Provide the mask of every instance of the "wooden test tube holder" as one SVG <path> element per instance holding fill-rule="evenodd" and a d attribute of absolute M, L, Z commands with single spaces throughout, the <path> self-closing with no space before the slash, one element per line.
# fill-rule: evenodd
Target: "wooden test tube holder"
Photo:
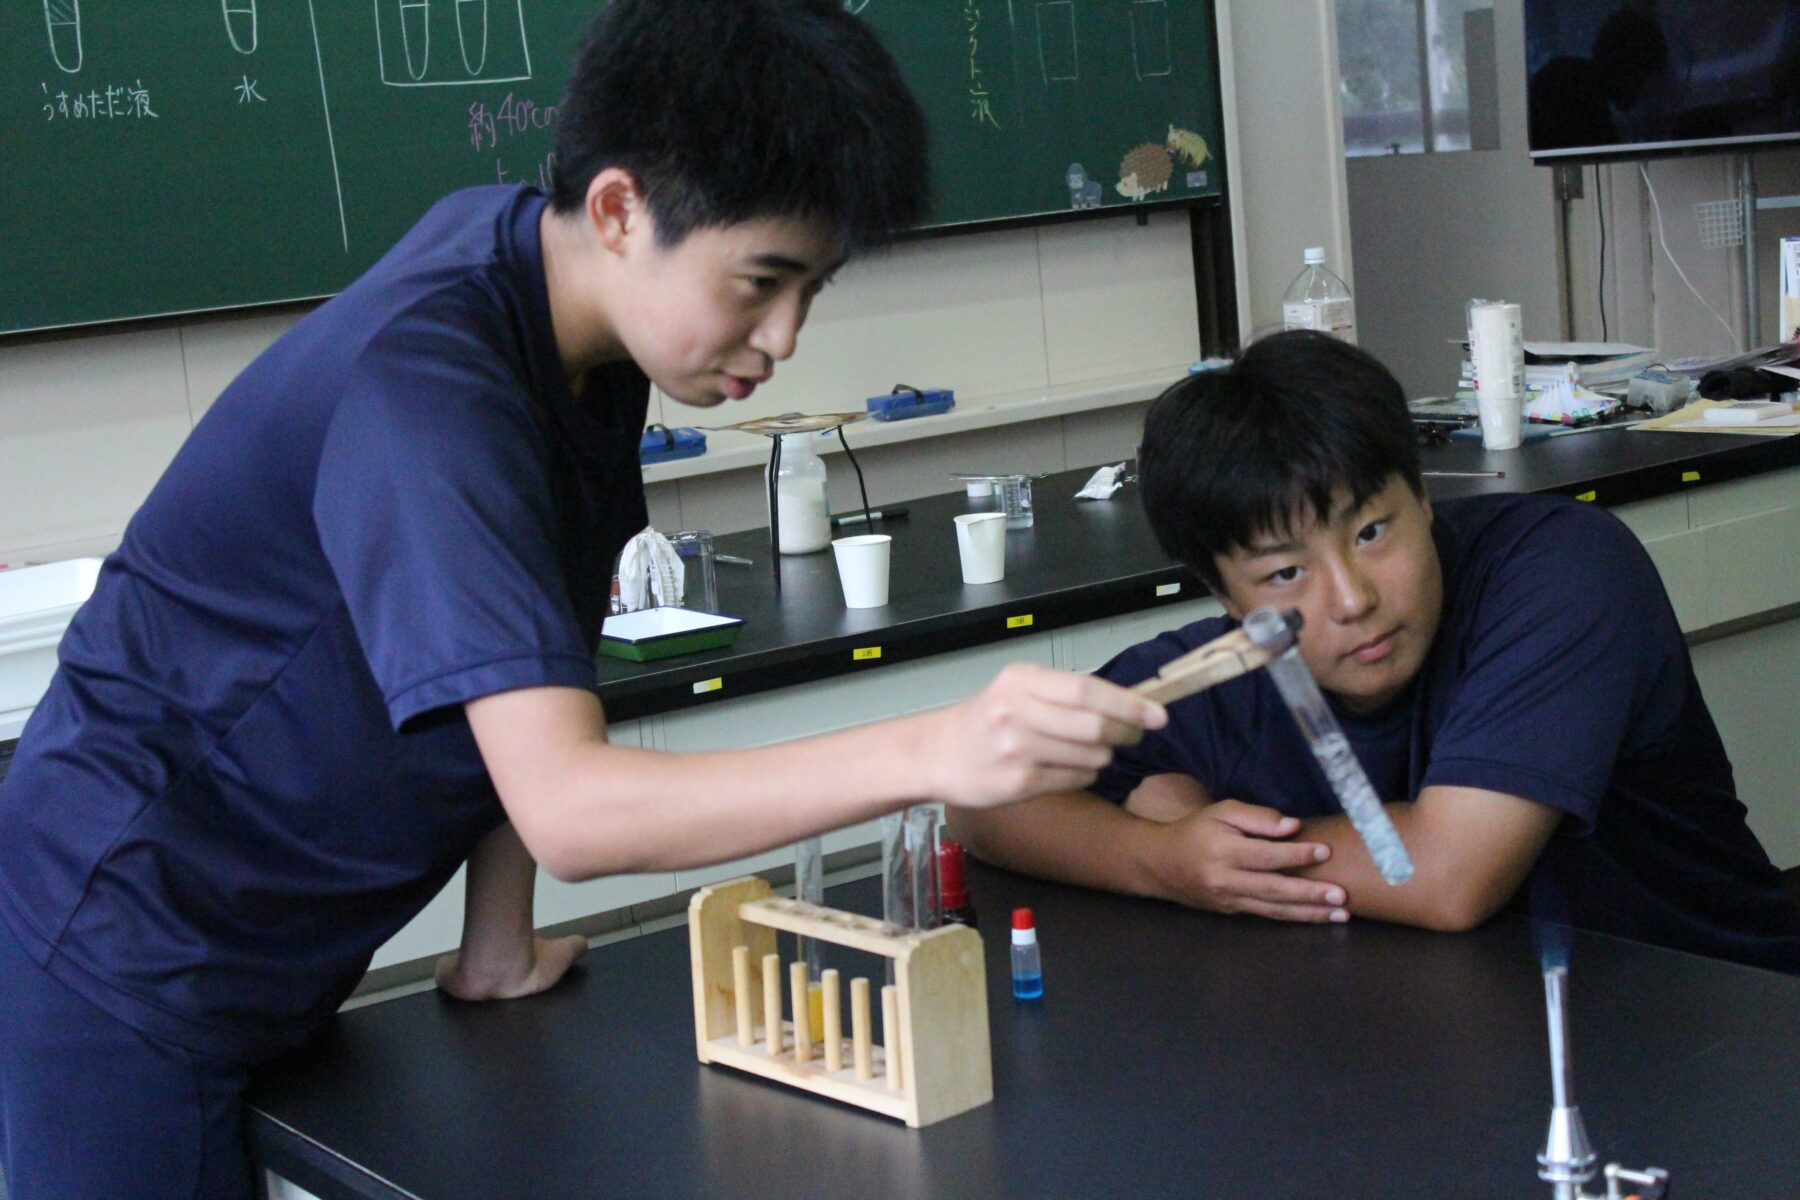
<path fill-rule="evenodd" d="M 990 1102 L 993 1095 L 985 967 L 979 933 L 959 925 L 924 931 L 890 932 L 881 920 L 774 896 L 768 881 L 752 876 L 700 889 L 690 903 L 690 941 L 698 1057 L 891 1116 L 916 1129 Z M 834 1071 L 818 1056 L 798 1062 L 788 1021 L 781 1020 L 783 1051 L 771 1054 L 762 1022 L 768 1012 L 762 998 L 763 955 L 775 953 L 777 931 L 789 932 L 893 959 L 897 992 L 897 1023 L 882 1030 L 887 1045 L 873 1047 L 873 1077 L 858 1080 L 851 1041 L 842 1042 Z M 734 970 L 734 948 L 748 947 L 749 984 L 757 1014 L 758 1031 L 751 1045 L 739 1045 L 737 980 L 743 969 Z M 899 1088 L 890 1091 L 887 1059 L 899 1042 Z"/>
<path fill-rule="evenodd" d="M 1168 704 L 1248 673 L 1267 664 L 1285 650 L 1286 646 L 1258 646 L 1241 626 L 1163 665 L 1156 675 L 1134 686 L 1132 691 L 1159 703 Z M 1298 629 L 1290 614 L 1290 629 Z"/>

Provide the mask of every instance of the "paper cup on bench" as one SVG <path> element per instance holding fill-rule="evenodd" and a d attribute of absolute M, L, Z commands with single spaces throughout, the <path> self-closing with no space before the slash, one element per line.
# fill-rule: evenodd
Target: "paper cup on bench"
<path fill-rule="evenodd" d="M 954 517 L 963 583 L 973 585 L 994 583 L 1003 580 L 1005 572 L 1006 516 L 1001 512 L 963 513 Z"/>
<path fill-rule="evenodd" d="M 869 534 L 837 539 L 831 543 L 847 608 L 883 607 L 888 602 L 891 535 Z"/>

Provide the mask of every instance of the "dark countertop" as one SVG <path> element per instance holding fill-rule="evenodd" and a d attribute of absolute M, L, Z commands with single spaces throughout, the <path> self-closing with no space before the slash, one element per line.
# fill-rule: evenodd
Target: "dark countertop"
<path fill-rule="evenodd" d="M 753 558 L 755 567 L 719 566 L 720 608 L 747 623 L 732 647 L 643 665 L 604 657 L 599 660 L 600 692 L 612 720 L 632 719 L 857 671 L 1195 598 L 1199 585 L 1155 545 L 1132 484 L 1105 502 L 1076 502 L 1071 497 L 1093 470 L 1085 467 L 1036 481 L 1036 526 L 1008 532 L 1007 578 L 997 585 L 962 585 L 951 518 L 970 509 L 961 492 L 907 501 L 909 518 L 875 526 L 893 537 L 889 606 L 868 610 L 845 610 L 830 551 L 782 558 L 779 591 L 771 570 L 767 528 L 718 537 L 718 551 Z M 1644 432 L 1613 428 L 1536 440 L 1512 451 L 1486 451 L 1477 443 L 1454 442 L 1424 448 L 1426 470 L 1505 471 L 1504 479 L 1431 478 L 1426 481 L 1435 500 L 1489 492 L 1545 492 L 1577 496 L 1612 506 L 1800 464 L 1800 437 Z M 853 659 L 854 649 L 880 646 L 880 658 Z M 1158 585 L 1182 582 L 1180 594 L 1158 597 Z M 695 693 L 694 684 L 721 679 L 718 689 Z M 1032 622 L 1009 627 L 1008 620 L 1024 616 Z"/>
<path fill-rule="evenodd" d="M 1445 935 L 1369 921 L 1323 927 L 1231 918 L 1037 881 L 973 864 L 970 878 L 985 938 L 996 1101 L 922 1130 L 695 1060 L 687 934 L 680 928 L 596 949 L 557 990 L 529 1000 L 473 1006 L 425 993 L 343 1014 L 311 1049 L 261 1072 L 252 1093 L 251 1136 L 264 1165 L 320 1196 L 451 1200 L 607 1197 L 1059 1198 L 1189 1196 L 1235 1199 L 1549 1196 L 1534 1174 L 1551 1104 L 1542 984 L 1529 923 L 1507 916 L 1473 933 Z M 1600 1160 L 1670 1169 L 1676 1195 L 1743 1198 L 1800 1195 L 1800 1160 L 1791 1143 L 1800 1090 L 1800 980 L 1594 934 L 1574 935 L 1569 1005 L 1576 1097 Z M 1022 1007 L 1010 997 L 1005 913 L 1018 904 L 1035 908 L 1044 949 L 1045 1001 Z M 880 907 L 874 879 L 831 890 L 829 903 L 870 913 Z"/>

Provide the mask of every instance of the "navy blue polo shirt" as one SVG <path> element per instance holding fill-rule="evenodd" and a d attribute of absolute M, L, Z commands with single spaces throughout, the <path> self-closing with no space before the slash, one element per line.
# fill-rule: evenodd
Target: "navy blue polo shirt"
<path fill-rule="evenodd" d="M 1568 911 L 1537 913 L 1617 935 L 1800 974 L 1800 916 L 1746 822 L 1728 759 L 1699 689 L 1677 621 L 1652 562 L 1631 532 L 1604 510 L 1561 498 L 1517 495 L 1473 498 L 1436 505 L 1433 530 L 1444 576 L 1444 607 L 1439 632 L 1412 688 L 1378 712 L 1357 715 L 1333 706 L 1378 794 L 1387 801 L 1410 800 L 1428 785 L 1464 786 L 1522 796 L 1566 814 L 1512 907 L 1560 897 Z M 1171 705 L 1169 726 L 1117 755 L 1092 790 L 1120 802 L 1148 775 L 1179 772 L 1197 778 L 1216 799 L 1237 799 L 1305 818 L 1341 811 L 1266 673 L 1259 671 Z M 1148 678 L 1163 664 L 1234 627 L 1228 620 L 1210 618 L 1126 650 L 1099 673 L 1126 686 Z"/>
<path fill-rule="evenodd" d="M 301 322 L 243 372 L 199 423 L 130 525 L 61 645 L 61 665 L 0 788 L 0 912 L 34 958 L 94 1003 L 140 1030 L 198 1050 L 253 1060 L 298 1043 L 352 990 L 372 953 L 439 891 L 477 841 L 505 819 L 460 707 L 471 698 L 534 685 L 595 687 L 594 657 L 616 551 L 647 522 L 637 455 L 649 382 L 630 362 L 594 371 L 574 400 L 555 348 L 539 244 L 540 192 L 495 186 L 446 197 L 364 277 Z"/>

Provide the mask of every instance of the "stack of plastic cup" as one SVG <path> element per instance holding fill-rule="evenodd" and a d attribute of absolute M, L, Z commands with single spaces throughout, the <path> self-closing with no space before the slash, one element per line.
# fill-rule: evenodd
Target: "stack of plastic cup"
<path fill-rule="evenodd" d="M 1510 449 L 1520 445 L 1525 376 L 1520 306 L 1515 303 L 1475 300 L 1468 304 L 1469 341 L 1483 444 L 1489 450 Z"/>

